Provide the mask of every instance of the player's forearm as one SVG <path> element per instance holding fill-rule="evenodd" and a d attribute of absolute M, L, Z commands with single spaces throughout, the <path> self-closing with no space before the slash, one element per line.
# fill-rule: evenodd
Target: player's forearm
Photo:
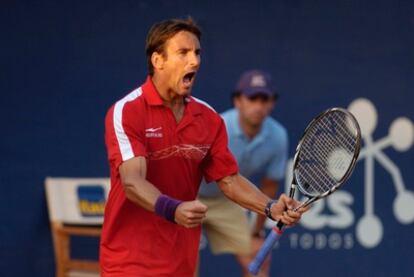
<path fill-rule="evenodd" d="M 161 193 L 156 187 L 145 179 L 139 176 L 128 176 L 122 180 L 126 196 L 129 200 L 135 204 L 144 208 L 145 209 L 153 212 L 155 208 L 155 204 L 157 200 Z"/>
<path fill-rule="evenodd" d="M 275 198 L 278 188 L 278 182 L 274 180 L 266 178 L 263 178 L 261 184 L 261 191 L 269 197 L 273 199 Z M 258 233 L 262 230 L 264 225 L 267 218 L 266 216 L 262 215 L 259 214 L 257 217 L 254 229 L 253 228 L 253 233 Z"/>
<path fill-rule="evenodd" d="M 147 210 L 154 212 L 155 208 L 155 204 L 161 193 L 154 185 L 145 180 L 135 180 L 135 181 L 124 184 L 124 190 L 127 198 L 132 202 L 137 205 L 142 207 Z"/>
<path fill-rule="evenodd" d="M 136 157 L 132 159 L 125 162 L 119 167 L 119 171 L 126 196 L 129 200 L 135 204 L 144 208 L 150 211 L 154 211 L 155 204 L 157 200 L 161 193 L 155 186 L 146 180 L 146 161 L 144 157 Z"/>
<path fill-rule="evenodd" d="M 266 178 L 263 178 L 261 182 L 261 186 L 260 188 L 262 192 L 268 196 L 273 199 L 277 196 L 276 195 L 278 188 L 278 183 L 277 181 Z"/>
<path fill-rule="evenodd" d="M 147 170 L 146 165 L 146 158 L 139 156 L 124 162 L 119 168 L 121 179 L 126 197 L 133 203 L 149 211 L 154 212 L 158 215 L 172 222 L 176 222 L 176 212 L 182 201 L 170 197 L 166 195 L 162 195 L 160 191 L 151 183 L 146 178 L 146 174 Z M 193 207 L 196 211 L 200 205 L 193 204 L 192 207 L 190 203 L 190 208 L 184 206 L 178 214 L 178 219 L 177 223 L 187 227 L 197 226 L 201 221 L 205 214 L 204 207 L 200 207 L 203 211 L 194 216 L 192 212 Z"/>
<path fill-rule="evenodd" d="M 218 181 L 219 187 L 223 192 L 225 196 L 240 205 L 245 208 L 253 211 L 260 214 L 264 214 L 264 212 L 266 205 L 270 200 L 270 198 L 261 192 L 257 187 L 244 177 L 240 175 L 236 174 L 237 175 L 228 176 Z"/>

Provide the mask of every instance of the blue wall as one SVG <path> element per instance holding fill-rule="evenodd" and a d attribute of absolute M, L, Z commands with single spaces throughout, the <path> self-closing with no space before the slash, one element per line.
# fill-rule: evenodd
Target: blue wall
<path fill-rule="evenodd" d="M 193 15 L 204 31 L 202 41 L 202 67 L 193 93 L 221 111 L 230 107 L 229 94 L 241 72 L 252 67 L 271 71 L 282 95 L 273 114 L 287 127 L 291 141 L 291 154 L 307 122 L 321 110 L 331 106 L 346 107 L 357 98 L 364 98 L 377 108 L 377 125 L 372 135 L 374 141 L 388 136 L 390 127 L 400 116 L 414 121 L 414 3 L 409 1 L 204 1 L 47 1 L 2 1 L 0 12 L 0 58 L 2 66 L 0 88 L 1 141 L 0 182 L 1 189 L 0 204 L 0 276 L 54 276 L 54 262 L 43 183 L 45 176 L 108 176 L 103 135 L 103 119 L 108 106 L 145 80 L 146 66 L 144 51 L 145 36 L 152 23 L 166 18 Z M 350 222 L 342 228 L 327 222 L 312 229 L 303 225 L 290 230 L 273 255 L 273 273 L 278 267 L 280 275 L 303 276 L 304 267 L 312 270 L 306 276 L 327 276 L 329 271 L 322 266 L 326 261 L 337 276 L 372 274 L 379 276 L 412 276 L 414 272 L 411 255 L 414 244 L 414 221 L 399 221 L 392 207 L 397 195 L 391 175 L 376 161 L 374 168 L 374 211 L 382 226 L 381 238 L 367 247 L 356 230 L 364 214 L 365 169 L 362 160 L 341 196 Z M 413 146 L 401 152 L 390 146 L 383 150 L 399 170 L 405 188 L 399 195 L 414 191 Z M 230 256 L 214 257 L 204 249 L 201 276 L 239 276 L 239 270 Z M 320 212 L 312 219 L 335 218 L 337 212 L 329 203 L 321 202 Z M 409 197 L 404 208 L 414 210 L 414 204 Z M 87 251 L 93 246 L 81 241 L 81 246 Z M 302 266 L 294 266 L 293 259 L 301 260 Z M 380 229 L 371 224 L 374 233 Z"/>

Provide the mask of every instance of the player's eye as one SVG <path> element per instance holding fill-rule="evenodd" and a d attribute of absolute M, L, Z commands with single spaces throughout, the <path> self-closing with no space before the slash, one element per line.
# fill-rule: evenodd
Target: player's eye
<path fill-rule="evenodd" d="M 180 49 L 179 51 L 178 49 L 178 54 L 181 55 L 186 55 L 188 51 L 187 49 Z"/>

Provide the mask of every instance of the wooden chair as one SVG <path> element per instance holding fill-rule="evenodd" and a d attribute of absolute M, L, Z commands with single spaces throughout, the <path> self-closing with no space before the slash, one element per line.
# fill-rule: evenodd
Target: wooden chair
<path fill-rule="evenodd" d="M 110 187 L 110 182 L 109 178 L 56 178 L 48 177 L 45 181 L 46 192 L 51 230 L 53 239 L 56 268 L 56 277 L 77 276 L 94 276 L 90 274 L 94 272 L 96 277 L 99 276 L 99 261 L 87 260 L 73 259 L 70 252 L 71 246 L 71 236 L 94 236 L 99 237 L 101 233 L 101 228 L 103 221 L 103 215 L 104 207 Z"/>

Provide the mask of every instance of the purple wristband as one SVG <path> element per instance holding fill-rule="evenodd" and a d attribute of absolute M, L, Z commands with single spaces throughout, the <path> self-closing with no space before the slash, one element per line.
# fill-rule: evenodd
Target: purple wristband
<path fill-rule="evenodd" d="M 160 216 L 174 223 L 175 223 L 175 212 L 177 207 L 182 201 L 171 198 L 166 195 L 162 194 L 158 198 L 155 204 L 155 213 Z"/>

